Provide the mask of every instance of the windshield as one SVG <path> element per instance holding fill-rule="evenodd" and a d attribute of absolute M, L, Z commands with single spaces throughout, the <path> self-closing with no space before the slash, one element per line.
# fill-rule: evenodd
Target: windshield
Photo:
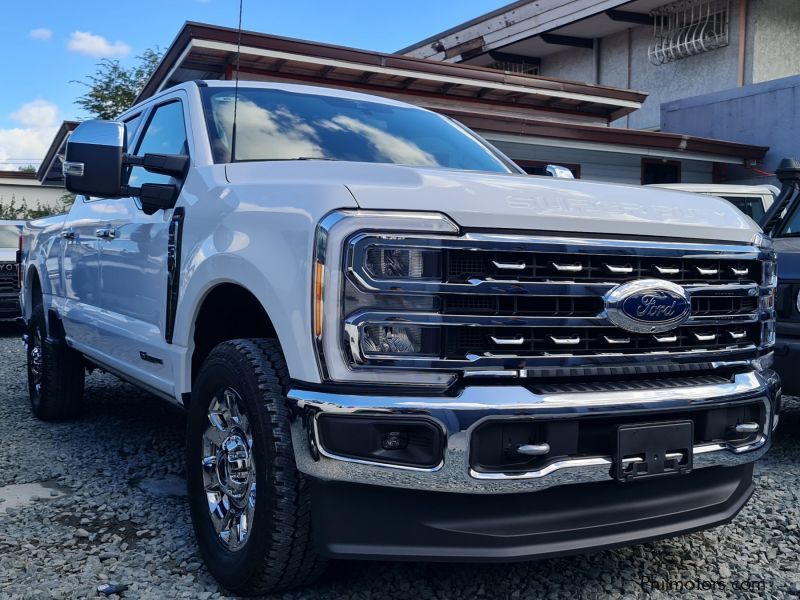
<path fill-rule="evenodd" d="M 416 108 L 390 105 L 375 102 L 273 89 L 239 88 L 234 161 L 297 160 L 319 159 L 360 162 L 386 163 L 494 172 L 511 172 L 510 168 L 486 146 L 466 131 L 442 116 Z M 234 90 L 230 88 L 204 88 L 203 93 L 208 128 L 215 162 L 231 162 L 231 143 L 234 112 Z"/>
<path fill-rule="evenodd" d="M 0 225 L 0 248 L 18 248 L 21 231 L 20 227 L 13 225 Z"/>

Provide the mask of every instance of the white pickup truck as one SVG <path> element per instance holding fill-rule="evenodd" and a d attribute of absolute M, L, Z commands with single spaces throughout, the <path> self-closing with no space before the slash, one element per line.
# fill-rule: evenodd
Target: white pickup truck
<path fill-rule="evenodd" d="M 505 561 L 566 554 L 651 540 L 732 520 L 753 492 L 753 463 L 768 450 L 779 410 L 779 381 L 770 369 L 774 330 L 775 254 L 753 222 L 724 200 L 665 191 L 526 175 L 479 137 L 448 118 L 397 101 L 324 88 L 262 83 L 190 82 L 159 93 L 111 122 L 85 121 L 70 136 L 64 166 L 67 188 L 78 195 L 68 215 L 32 221 L 24 232 L 22 304 L 27 325 L 28 373 L 33 412 L 43 419 L 71 418 L 80 408 L 85 368 L 101 368 L 187 409 L 186 476 L 196 538 L 209 570 L 229 591 L 253 595 L 312 582 L 329 558 Z"/>

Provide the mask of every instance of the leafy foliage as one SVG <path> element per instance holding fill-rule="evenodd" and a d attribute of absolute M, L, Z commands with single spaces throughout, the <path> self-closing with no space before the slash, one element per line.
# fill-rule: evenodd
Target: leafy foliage
<path fill-rule="evenodd" d="M 0 220 L 11 220 L 22 219 L 27 220 L 39 218 L 56 214 L 60 214 L 68 211 L 75 198 L 74 194 L 64 193 L 54 206 L 45 205 L 38 201 L 35 206 L 29 206 L 24 197 L 18 202 L 16 198 L 13 194 L 8 202 L 4 201 L 3 197 L 0 197 Z"/>
<path fill-rule="evenodd" d="M 157 66 L 161 58 L 161 51 L 157 48 L 147 50 L 137 57 L 138 64 L 129 68 L 122 66 L 118 60 L 104 59 L 97 63 L 95 73 L 84 80 L 76 82 L 88 87 L 88 91 L 74 101 L 94 118 L 103 119 L 114 119 L 131 105 Z"/>
<path fill-rule="evenodd" d="M 24 166 L 20 166 L 18 169 L 19 172 L 28 173 L 36 173 L 37 169 L 34 165 L 29 164 L 29 165 Z"/>

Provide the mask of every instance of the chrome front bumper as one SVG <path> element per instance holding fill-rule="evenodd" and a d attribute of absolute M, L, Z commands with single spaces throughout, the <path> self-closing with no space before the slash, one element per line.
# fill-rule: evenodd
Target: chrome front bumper
<path fill-rule="evenodd" d="M 292 388 L 288 395 L 296 416 L 291 425 L 296 464 L 303 473 L 318 479 L 423 490 L 464 493 L 514 493 L 535 491 L 558 485 L 611 480 L 612 456 L 579 457 L 550 464 L 541 470 L 514 474 L 474 472 L 470 467 L 469 454 L 471 433 L 486 419 L 500 417 L 550 420 L 593 416 L 676 411 L 701 408 L 721 407 L 759 400 L 765 403 L 765 419 L 758 439 L 746 446 L 734 447 L 724 444 L 705 444 L 694 447 L 694 469 L 724 465 L 737 465 L 757 460 L 768 450 L 777 418 L 779 383 L 772 372 L 737 374 L 730 382 L 685 387 L 563 393 L 537 394 L 522 386 L 468 386 L 456 397 L 426 396 L 385 396 L 341 394 Z M 442 464 L 430 469 L 390 465 L 333 455 L 319 445 L 315 419 L 321 413 L 363 414 L 425 415 L 435 420 L 445 433 L 447 441 Z"/>

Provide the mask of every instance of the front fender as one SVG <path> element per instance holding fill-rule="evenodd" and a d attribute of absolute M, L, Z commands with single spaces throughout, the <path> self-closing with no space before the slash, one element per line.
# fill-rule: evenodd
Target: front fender
<path fill-rule="evenodd" d="M 187 347 L 187 358 L 194 352 L 194 326 L 203 302 L 211 291 L 221 284 L 230 283 L 246 289 L 258 300 L 271 320 L 281 344 L 290 374 L 292 378 L 310 382 L 320 382 L 319 374 L 314 357 L 310 319 L 311 310 L 310 299 L 310 253 L 313 230 L 309 230 L 307 240 L 296 240 L 297 248 L 281 244 L 270 245 L 269 251 L 272 255 L 268 261 L 257 262 L 252 255 L 259 252 L 255 244 L 242 245 L 236 252 L 219 252 L 216 247 L 220 240 L 207 239 L 186 261 L 184 270 L 185 278 L 181 282 L 172 343 Z M 182 393 L 191 390 L 191 360 L 185 360 L 177 384 Z"/>

